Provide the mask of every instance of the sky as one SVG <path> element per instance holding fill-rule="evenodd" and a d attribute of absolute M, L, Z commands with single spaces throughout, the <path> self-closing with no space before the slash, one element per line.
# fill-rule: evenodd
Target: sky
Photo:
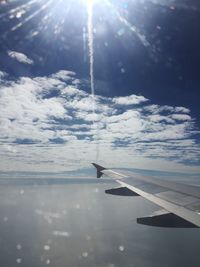
<path fill-rule="evenodd" d="M 9 0 L 0 2 L 0 172 L 8 172 L 78 172 L 86 170 L 93 161 L 112 168 L 132 168 L 189 173 L 200 173 L 200 118 L 199 114 L 200 84 L 200 51 L 200 5 L 197 1 L 173 0 L 58 0 Z"/>

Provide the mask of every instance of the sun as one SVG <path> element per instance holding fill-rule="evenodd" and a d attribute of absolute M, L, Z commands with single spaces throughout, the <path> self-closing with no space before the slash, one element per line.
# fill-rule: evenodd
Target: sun
<path fill-rule="evenodd" d="M 101 3 L 104 1 L 102 0 L 82 0 L 85 4 L 91 6 L 96 4 Z"/>

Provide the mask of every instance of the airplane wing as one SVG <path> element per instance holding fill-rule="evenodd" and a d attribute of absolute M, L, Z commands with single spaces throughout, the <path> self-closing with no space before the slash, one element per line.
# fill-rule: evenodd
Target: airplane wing
<path fill-rule="evenodd" d="M 104 191 L 108 194 L 126 196 L 137 196 L 139 195 L 163 208 L 155 213 L 145 217 L 136 219 L 138 223 L 143 224 L 155 226 L 174 227 L 200 227 L 200 186 L 194 186 L 171 181 L 168 181 L 156 178 L 151 177 L 147 177 L 135 174 L 128 174 L 105 168 L 97 164 L 92 163 L 95 167 L 97 171 L 97 178 L 101 178 L 102 175 L 105 175 L 115 179 L 115 181 L 120 184 L 120 188 L 114 188 Z"/>

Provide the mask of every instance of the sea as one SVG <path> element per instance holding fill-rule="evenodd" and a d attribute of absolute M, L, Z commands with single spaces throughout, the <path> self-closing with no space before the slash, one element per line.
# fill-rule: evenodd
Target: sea
<path fill-rule="evenodd" d="M 117 187 L 116 183 L 108 179 L 102 180 L 89 178 L 56 180 L 52 179 L 41 180 L 37 183 L 34 179 L 28 182 L 23 178 L 9 181 L 1 180 L 0 185 L 0 266 L 5 267 L 19 266 L 30 267 L 50 266 L 57 267 L 176 267 L 200 267 L 200 228 L 185 229 L 156 227 L 137 224 L 136 219 L 150 214 L 160 208 L 140 197 L 124 197 L 105 194 L 106 189 Z"/>

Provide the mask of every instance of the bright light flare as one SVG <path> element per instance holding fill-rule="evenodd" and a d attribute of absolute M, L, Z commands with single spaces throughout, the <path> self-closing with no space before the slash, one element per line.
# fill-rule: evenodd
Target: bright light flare
<path fill-rule="evenodd" d="M 101 3 L 105 0 L 83 0 L 81 1 L 87 5 L 87 6 L 90 5 L 94 5 L 100 3 Z"/>

